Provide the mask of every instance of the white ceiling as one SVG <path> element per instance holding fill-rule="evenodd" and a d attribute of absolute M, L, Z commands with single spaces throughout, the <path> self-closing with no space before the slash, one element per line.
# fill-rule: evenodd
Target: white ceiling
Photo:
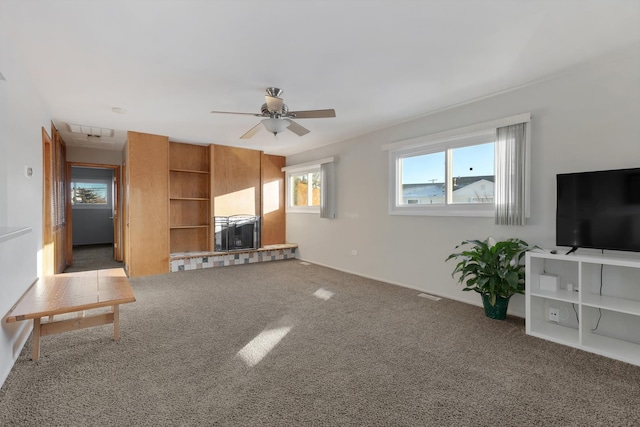
<path fill-rule="evenodd" d="M 356 1 L 352 0 L 305 1 L 255 0 L 217 1 L 172 0 L 83 1 L 61 0 L 0 0 L 0 22 L 32 83 L 43 98 L 68 145 L 120 149 L 129 130 L 166 135 L 173 141 L 240 146 L 286 155 L 359 136 L 435 110 L 511 88 L 640 44 L 640 1 L 636 0 L 423 0 Z M 267 86 L 284 88 L 283 98 L 291 110 L 335 108 L 337 118 L 298 120 L 312 132 L 301 138 L 288 131 L 275 138 L 264 130 L 248 141 L 238 138 L 261 119 L 253 116 L 210 115 L 211 109 L 259 113 Z M 68 132 L 68 123 L 116 130 L 113 137 L 79 138 Z M 12 75 L 0 67 L 8 83 L 21 77 Z M 126 114 L 113 113 L 112 107 L 126 108 Z"/>

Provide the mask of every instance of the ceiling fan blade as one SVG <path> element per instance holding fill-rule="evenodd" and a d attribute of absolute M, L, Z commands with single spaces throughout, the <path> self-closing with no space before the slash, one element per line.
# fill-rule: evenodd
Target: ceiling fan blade
<path fill-rule="evenodd" d="M 288 119 L 283 119 L 286 121 L 290 123 L 290 125 L 286 128 L 289 130 L 293 132 L 299 136 L 303 136 L 310 132 L 310 131 L 292 120 Z"/>
<path fill-rule="evenodd" d="M 333 109 L 325 109 L 321 110 L 317 110 L 295 111 L 289 111 L 286 116 L 298 119 L 309 118 L 331 118 L 336 117 L 335 110 Z"/>
<path fill-rule="evenodd" d="M 280 98 L 267 95 L 265 97 L 267 108 L 269 112 L 273 112 L 282 113 L 283 105 L 283 100 Z"/>
<path fill-rule="evenodd" d="M 252 137 L 258 132 L 260 131 L 263 126 L 261 122 L 258 123 L 258 124 L 253 127 L 239 138 L 242 139 L 248 139 Z"/>
<path fill-rule="evenodd" d="M 254 113 L 247 113 L 237 112 L 217 111 L 212 111 L 209 113 L 216 114 L 227 114 L 242 115 L 246 115 L 258 117 L 263 117 L 263 115 L 262 114 Z"/>

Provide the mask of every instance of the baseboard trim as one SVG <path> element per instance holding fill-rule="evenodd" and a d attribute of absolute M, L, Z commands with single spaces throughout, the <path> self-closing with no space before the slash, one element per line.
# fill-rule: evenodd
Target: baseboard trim
<path fill-rule="evenodd" d="M 397 282 L 369 275 L 362 274 L 351 270 L 344 269 L 303 258 L 295 258 L 302 261 L 350 274 L 365 278 L 382 282 L 401 287 L 410 289 L 421 292 L 425 292 L 442 298 L 460 302 L 479 307 L 483 307 L 481 300 L 477 302 L 472 302 L 458 298 L 432 291 L 433 290 L 420 288 L 399 282 Z M 524 316 L 518 313 L 514 313 L 510 310 L 508 310 L 508 314 L 515 317 L 524 318 Z"/>

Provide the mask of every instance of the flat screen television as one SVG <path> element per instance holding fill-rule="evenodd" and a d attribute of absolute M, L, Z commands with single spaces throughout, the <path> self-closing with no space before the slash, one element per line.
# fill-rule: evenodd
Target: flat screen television
<path fill-rule="evenodd" d="M 571 252 L 579 248 L 589 248 L 640 252 L 640 168 L 561 174 L 557 175 L 556 246 L 572 247 Z"/>

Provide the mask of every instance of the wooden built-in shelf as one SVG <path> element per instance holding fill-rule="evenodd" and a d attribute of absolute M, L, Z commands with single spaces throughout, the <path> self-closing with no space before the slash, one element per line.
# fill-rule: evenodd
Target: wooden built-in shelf
<path fill-rule="evenodd" d="M 180 169 L 172 169 L 174 168 L 170 169 L 170 172 L 179 172 L 186 173 L 205 174 L 209 174 L 209 171 L 207 170 L 200 170 Z"/>
<path fill-rule="evenodd" d="M 170 142 L 169 189 L 170 216 L 169 220 L 170 240 L 170 252 L 193 251 L 204 251 L 211 250 L 212 241 L 210 221 L 211 204 L 210 193 L 210 148 L 206 146 Z"/>

